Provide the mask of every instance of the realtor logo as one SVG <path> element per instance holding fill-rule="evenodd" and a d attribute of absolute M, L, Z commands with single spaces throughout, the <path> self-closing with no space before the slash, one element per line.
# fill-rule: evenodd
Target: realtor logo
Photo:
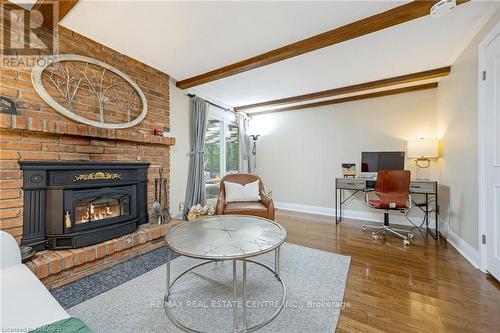
<path fill-rule="evenodd" d="M 1 54 L 4 56 L 41 56 L 57 54 L 58 49 L 57 36 L 57 29 L 58 1 L 44 3 L 36 8 L 31 8 L 32 4 L 18 4 L 18 6 L 8 2 L 3 2 L 0 7 L 0 19 L 3 25 Z M 25 8 L 30 8 L 30 10 L 24 9 Z"/>

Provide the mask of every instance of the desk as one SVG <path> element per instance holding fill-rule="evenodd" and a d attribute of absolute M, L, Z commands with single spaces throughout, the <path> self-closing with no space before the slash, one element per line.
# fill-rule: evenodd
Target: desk
<path fill-rule="evenodd" d="M 421 194 L 425 196 L 425 201 L 421 203 L 413 201 L 413 205 L 421 208 L 425 214 L 426 230 L 436 240 L 439 234 L 438 229 L 438 215 L 439 211 L 437 181 L 432 181 L 419 180 L 410 182 L 410 194 Z M 343 217 L 343 205 L 351 198 L 359 192 L 374 188 L 376 181 L 372 179 L 364 178 L 335 178 L 335 220 L 337 224 L 341 222 Z M 431 212 L 429 212 L 429 203 L 433 197 L 435 201 L 435 226 L 434 233 L 429 226 L 429 217 Z M 344 198 L 344 190 L 354 191 Z"/>

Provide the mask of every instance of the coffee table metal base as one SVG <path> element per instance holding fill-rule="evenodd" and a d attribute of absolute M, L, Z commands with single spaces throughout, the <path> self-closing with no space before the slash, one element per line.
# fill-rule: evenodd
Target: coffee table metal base
<path fill-rule="evenodd" d="M 242 295 L 242 326 L 238 325 L 237 307 L 233 306 L 233 332 L 250 332 L 255 331 L 263 327 L 275 319 L 284 306 L 287 292 L 286 287 L 279 273 L 279 253 L 280 248 L 275 248 L 275 266 L 274 270 L 270 267 L 262 263 L 245 258 L 241 259 L 227 259 L 232 261 L 232 270 L 233 275 L 232 279 L 233 285 L 233 299 L 234 305 L 238 303 L 237 294 L 237 274 L 236 265 L 238 260 L 242 262 L 243 266 L 242 279 L 243 288 Z M 251 327 L 247 327 L 247 271 L 247 263 L 259 265 L 274 274 L 278 282 L 280 282 L 283 291 L 280 305 L 270 318 Z M 164 307 L 166 314 L 173 323 L 179 328 L 187 332 L 200 333 L 204 332 L 196 330 L 179 321 L 171 311 L 168 305 L 170 293 L 171 289 L 180 278 L 197 268 L 212 263 L 219 262 L 222 260 L 210 260 L 196 265 L 184 271 L 170 283 L 170 264 L 171 258 L 170 251 L 167 247 L 167 266 L 166 293 L 164 299 Z"/>

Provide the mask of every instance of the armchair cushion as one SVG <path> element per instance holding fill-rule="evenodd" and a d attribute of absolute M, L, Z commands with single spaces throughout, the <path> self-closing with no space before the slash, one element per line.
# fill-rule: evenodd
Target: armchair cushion
<path fill-rule="evenodd" d="M 254 181 L 244 185 L 227 181 L 224 183 L 226 195 L 226 202 L 230 203 L 233 202 L 239 202 L 260 201 L 261 197 L 259 193 L 259 180 Z"/>
<path fill-rule="evenodd" d="M 259 214 L 260 215 L 267 215 L 267 211 L 268 211 L 267 207 L 257 201 L 258 202 L 240 202 L 228 203 L 223 211 L 227 214 L 244 214 L 242 215 L 248 214 L 248 210 Z"/>

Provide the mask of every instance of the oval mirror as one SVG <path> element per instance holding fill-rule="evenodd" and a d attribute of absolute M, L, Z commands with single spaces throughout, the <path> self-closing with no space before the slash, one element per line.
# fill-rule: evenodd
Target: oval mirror
<path fill-rule="evenodd" d="M 138 85 L 123 72 L 99 60 L 88 57 L 77 55 L 66 54 L 48 57 L 39 60 L 32 70 L 32 82 L 39 95 L 49 106 L 70 119 L 88 125 L 102 128 L 117 129 L 129 128 L 138 124 L 145 118 L 148 108 L 146 97 Z"/>

